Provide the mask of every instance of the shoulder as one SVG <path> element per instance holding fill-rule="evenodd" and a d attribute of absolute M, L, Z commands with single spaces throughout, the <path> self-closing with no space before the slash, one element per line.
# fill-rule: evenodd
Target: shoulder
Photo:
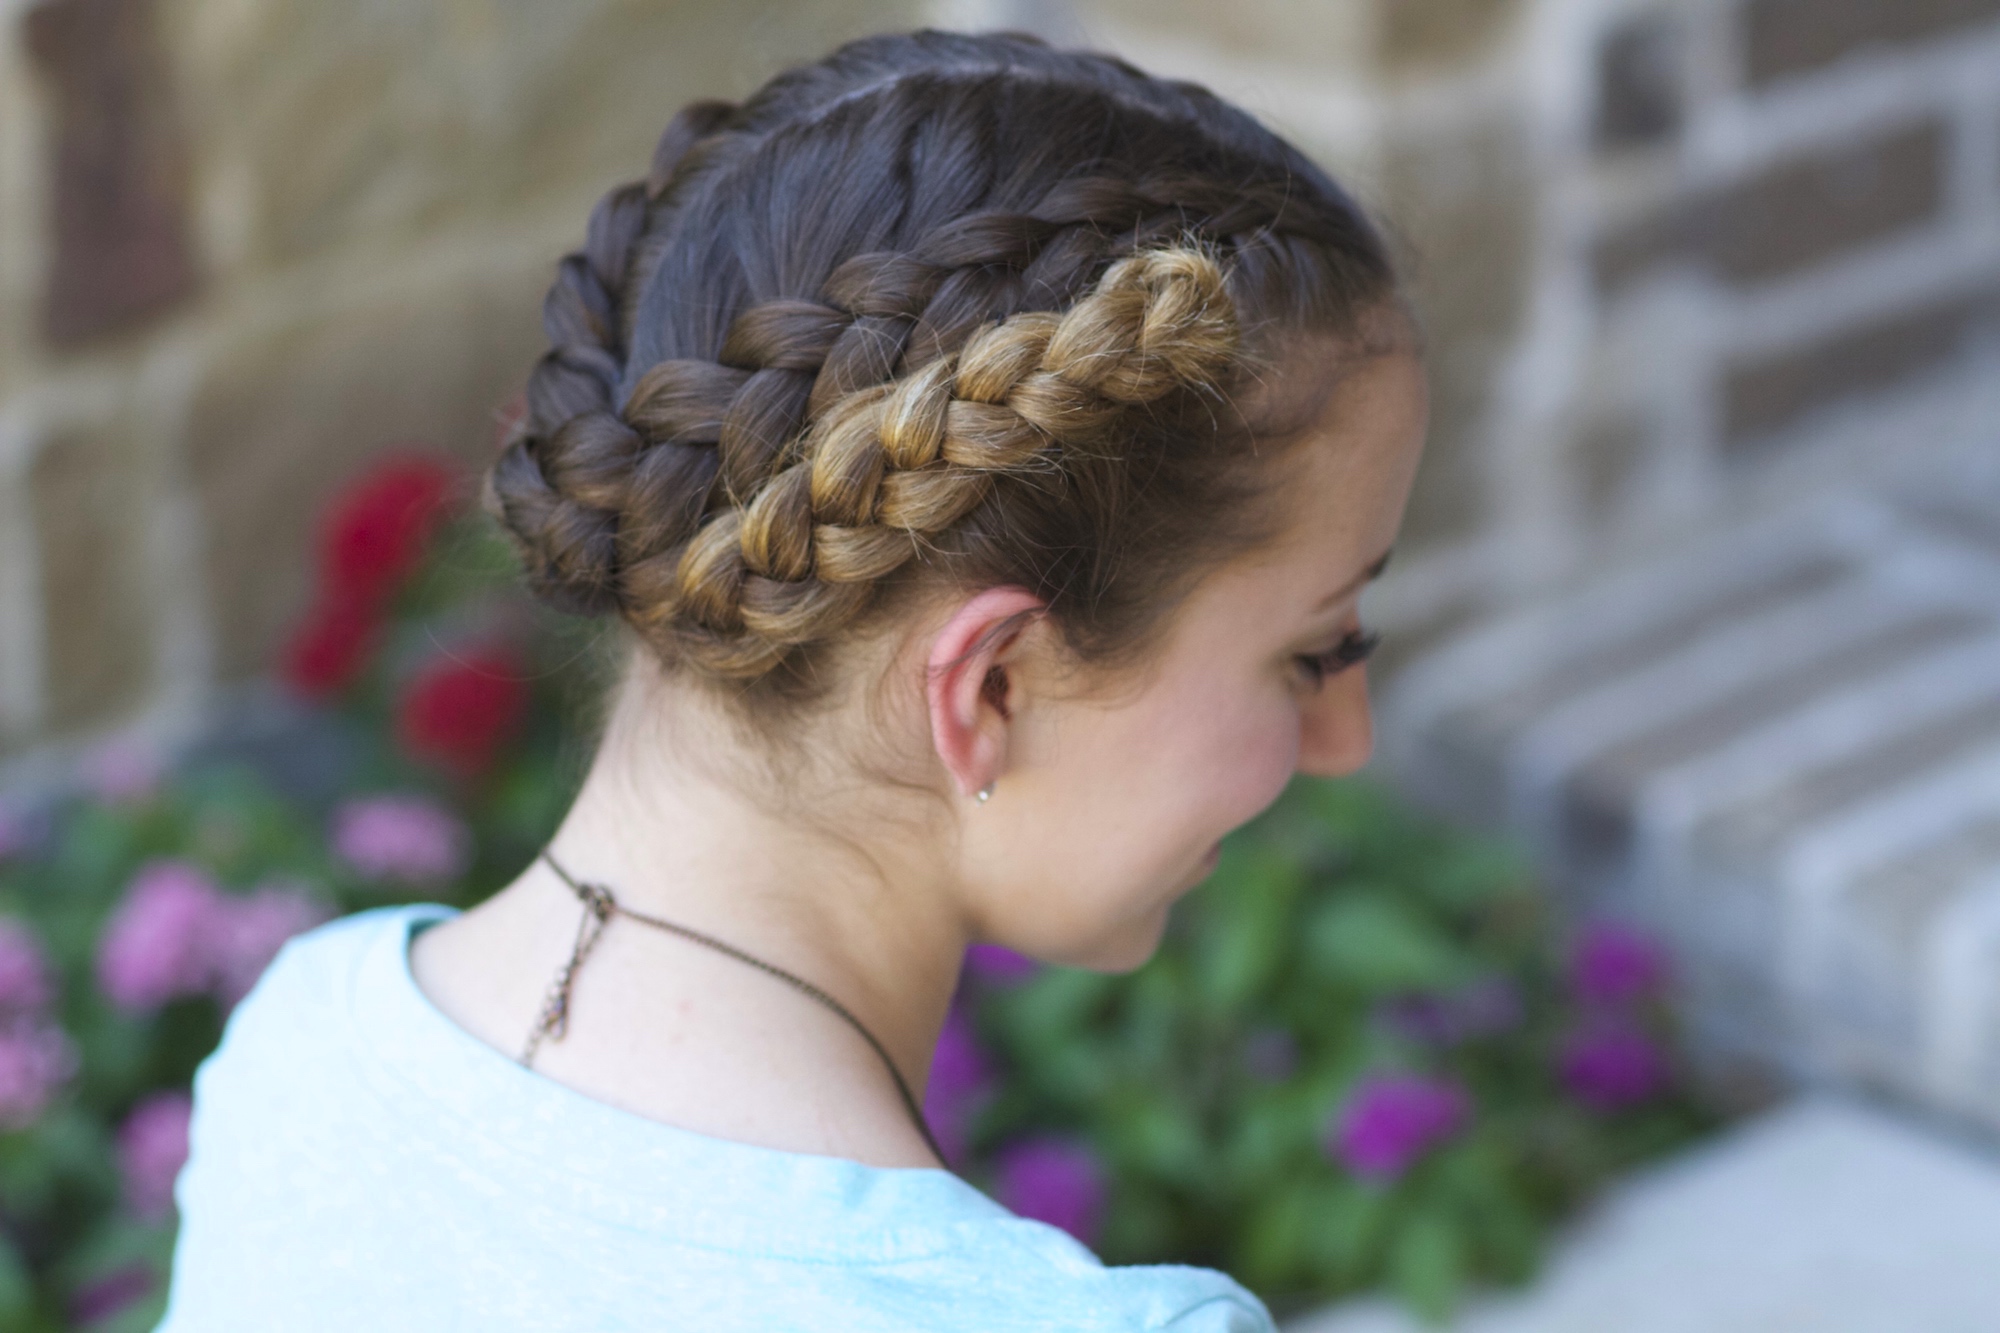
<path fill-rule="evenodd" d="M 1106 1277 L 1123 1292 L 1121 1303 L 1131 1311 L 1126 1327 L 1145 1330 L 1169 1330 L 1173 1333 L 1272 1333 L 1274 1325 L 1261 1301 L 1226 1275 L 1213 1270 L 1182 1266 L 1161 1265 L 1105 1268 Z"/>
<path fill-rule="evenodd" d="M 990 1246 L 987 1261 L 1011 1270 L 1022 1310 L 1045 1327 L 1087 1327 L 1124 1333 L 1273 1333 L 1274 1323 L 1260 1299 L 1225 1274 L 1211 1269 L 1177 1265 L 1106 1265 L 1081 1244 L 1055 1228 L 1012 1217 L 1000 1225 L 1008 1243 Z"/>
<path fill-rule="evenodd" d="M 308 1061 L 325 1059 L 330 1047 L 345 1044 L 366 989 L 392 973 L 399 949 L 416 923 L 449 914 L 452 909 L 429 903 L 371 909 L 329 922 L 289 940 L 227 1020 L 219 1046 L 204 1062 L 196 1078 L 197 1120 L 205 1105 L 244 1085 L 267 1086 Z"/>
<path fill-rule="evenodd" d="M 333 920 L 288 940 L 231 1017 L 230 1027 L 255 1020 L 271 1011 L 299 1006 L 341 1008 L 362 983 L 368 963 L 402 947 L 416 924 L 453 915 L 455 910 L 438 904 L 409 904 L 371 909 Z"/>
<path fill-rule="evenodd" d="M 1261 1301 L 1226 1275 L 1212 1270 L 1178 1266 L 1149 1266 L 1106 1270 L 1119 1275 L 1145 1294 L 1132 1327 L 1148 1330 L 1169 1330 L 1173 1333 L 1272 1333 L 1275 1325 Z"/>

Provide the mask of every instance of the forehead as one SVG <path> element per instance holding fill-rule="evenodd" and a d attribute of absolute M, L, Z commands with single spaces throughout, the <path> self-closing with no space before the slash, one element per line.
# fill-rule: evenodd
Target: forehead
<path fill-rule="evenodd" d="M 1328 607 L 1349 604 L 1341 594 L 1356 588 L 1394 542 L 1420 451 L 1426 420 L 1426 395 L 1422 367 L 1413 355 L 1399 354 L 1349 361 L 1314 419 L 1273 458 L 1272 492 L 1277 506 L 1269 539 L 1208 577 L 1195 591 L 1184 628 L 1191 637 L 1252 648 L 1268 639 L 1291 637 L 1318 623 Z"/>
<path fill-rule="evenodd" d="M 1271 556 L 1316 556 L 1338 564 L 1343 556 L 1351 557 L 1352 573 L 1376 559 L 1393 541 L 1422 445 L 1428 417 L 1427 386 L 1420 361 L 1411 353 L 1399 352 L 1348 360 L 1321 391 L 1314 416 L 1276 462 L 1281 524 Z M 1328 577 L 1341 577 L 1341 569 L 1327 568 Z"/>

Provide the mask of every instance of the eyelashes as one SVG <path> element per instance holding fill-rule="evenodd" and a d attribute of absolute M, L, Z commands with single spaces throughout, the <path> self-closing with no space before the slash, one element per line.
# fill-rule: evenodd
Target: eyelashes
<path fill-rule="evenodd" d="M 1322 653 L 1296 656 L 1295 660 L 1311 684 L 1317 687 L 1333 676 L 1365 661 L 1373 654 L 1380 642 L 1380 633 L 1358 630 L 1348 632 L 1332 649 Z"/>

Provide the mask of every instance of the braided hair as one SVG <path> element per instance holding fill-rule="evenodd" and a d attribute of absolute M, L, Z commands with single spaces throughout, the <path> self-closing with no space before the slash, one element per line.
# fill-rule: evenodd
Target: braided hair
<path fill-rule="evenodd" d="M 741 106 L 702 101 L 685 108 L 663 133 L 647 180 L 613 189 L 593 212 L 583 250 L 563 259 L 543 312 L 550 348 L 531 373 L 524 415 L 489 475 L 489 500 L 520 551 L 533 589 L 569 611 L 620 616 L 664 659 L 753 695 L 806 695 L 821 677 L 813 660 L 899 589 L 925 577 L 963 586 L 1021 585 L 1038 594 L 1076 650 L 1101 657 L 1144 632 L 1176 580 L 1245 536 L 1247 434 L 1233 410 L 1263 342 L 1280 329 L 1346 333 L 1395 294 L 1385 246 L 1352 200 L 1288 144 L 1197 86 L 1155 80 L 1110 57 L 1055 51 L 1028 37 L 928 33 L 866 39 L 775 80 Z"/>

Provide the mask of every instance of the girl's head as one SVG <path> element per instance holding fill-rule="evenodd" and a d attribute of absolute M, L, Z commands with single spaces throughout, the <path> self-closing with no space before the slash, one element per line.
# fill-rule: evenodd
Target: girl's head
<path fill-rule="evenodd" d="M 1358 653 L 1353 603 L 1396 529 L 1422 433 L 1423 388 L 1384 244 L 1351 200 L 1291 146 L 1203 90 L 1018 37 L 922 34 L 864 40 L 775 80 L 741 106 L 699 102 L 668 126 L 647 181 L 612 191 L 593 214 L 584 250 L 565 259 L 544 311 L 552 347 L 530 378 L 527 414 L 490 475 L 491 496 L 539 591 L 564 608 L 622 618 L 639 645 L 605 748 L 629 755 L 685 741 L 698 715 L 708 758 L 802 821 L 873 802 L 868 840 L 924 847 L 916 871 L 974 933 L 1050 959 L 1119 967 L 1144 959 L 1171 900 L 1200 879 L 1216 839 L 1270 802 L 1292 771 L 1347 772 L 1368 753 L 1365 685 L 1341 664 Z"/>

